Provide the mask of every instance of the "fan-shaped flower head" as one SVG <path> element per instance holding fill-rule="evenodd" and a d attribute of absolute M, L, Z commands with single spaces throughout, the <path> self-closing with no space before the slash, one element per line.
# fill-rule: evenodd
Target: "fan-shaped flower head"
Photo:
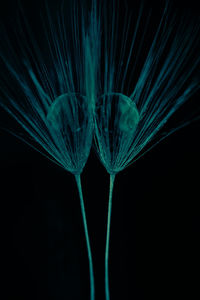
<path fill-rule="evenodd" d="M 39 20 L 41 29 L 36 37 L 22 10 L 13 28 L 0 32 L 2 41 L 0 54 L 2 66 L 1 79 L 1 105 L 17 120 L 33 139 L 39 144 L 48 156 L 65 169 L 75 174 L 81 173 L 89 155 L 93 136 L 93 129 L 92 102 L 94 98 L 95 76 L 90 75 L 94 66 L 92 59 L 96 41 L 99 41 L 93 19 L 93 10 L 90 16 L 87 10 L 79 9 L 74 5 L 70 12 L 62 5 L 56 15 L 47 6 L 45 15 Z"/>
<path fill-rule="evenodd" d="M 160 139 L 158 133 L 174 112 L 184 104 L 199 87 L 200 80 L 199 71 L 200 58 L 199 53 L 200 31 L 199 18 L 191 18 L 184 14 L 180 16 L 173 13 L 168 1 L 160 2 L 164 5 L 161 10 L 156 9 L 156 13 L 150 12 L 148 6 L 142 5 L 136 14 L 135 18 L 120 6 L 118 0 L 115 4 L 112 0 L 110 6 L 102 11 L 103 18 L 102 43 L 104 48 L 101 63 L 103 75 L 96 107 L 96 119 L 95 126 L 97 151 L 101 161 L 110 174 L 116 174 L 135 161 L 141 155 L 141 151 L 150 143 Z"/>

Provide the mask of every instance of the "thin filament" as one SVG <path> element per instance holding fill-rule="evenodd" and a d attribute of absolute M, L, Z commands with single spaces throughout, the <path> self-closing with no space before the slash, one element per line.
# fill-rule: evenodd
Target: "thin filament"
<path fill-rule="evenodd" d="M 90 282 L 90 299 L 93 300 L 95 299 L 95 295 L 94 278 L 93 263 L 91 249 L 89 236 L 87 223 L 86 216 L 85 208 L 82 191 L 81 180 L 80 175 L 75 175 L 75 177 L 79 194 L 80 199 L 80 203 L 82 216 L 84 228 L 85 235 L 87 247 L 89 264 Z"/>
<path fill-rule="evenodd" d="M 106 300 L 110 300 L 109 282 L 109 265 L 108 267 L 109 261 L 109 250 L 110 232 L 111 219 L 112 203 L 113 188 L 114 184 L 115 176 L 114 174 L 110 174 L 110 179 L 109 196 L 108 208 L 107 225 L 106 241 L 105 254 L 105 296 Z"/>

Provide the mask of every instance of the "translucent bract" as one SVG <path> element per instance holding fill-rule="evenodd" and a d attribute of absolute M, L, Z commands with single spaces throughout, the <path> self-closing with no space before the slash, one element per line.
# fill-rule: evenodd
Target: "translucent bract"
<path fill-rule="evenodd" d="M 123 167 L 123 162 L 126 158 L 128 152 L 133 142 L 139 121 L 139 113 L 135 104 L 131 99 L 124 95 L 119 93 L 110 93 L 102 96 L 98 98 L 97 102 L 95 118 L 96 118 L 96 143 L 101 160 L 109 173 L 116 173 L 120 171 Z"/>
<path fill-rule="evenodd" d="M 69 94 L 64 94 L 58 97 L 54 100 L 52 104 L 49 108 L 46 119 L 50 131 L 53 139 L 58 143 L 63 142 L 62 148 L 66 147 L 66 152 L 69 153 L 71 164 L 71 172 L 80 174 L 88 158 L 91 147 L 93 135 L 93 119 L 88 99 L 84 96 L 74 93 Z"/>

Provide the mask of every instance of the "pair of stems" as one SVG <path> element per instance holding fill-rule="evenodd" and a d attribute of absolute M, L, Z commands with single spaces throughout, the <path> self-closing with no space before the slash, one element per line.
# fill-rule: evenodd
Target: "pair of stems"
<path fill-rule="evenodd" d="M 94 277 L 93 264 L 92 255 L 89 236 L 87 222 L 85 208 L 83 197 L 80 175 L 75 175 L 75 177 L 79 194 L 81 210 L 83 222 L 86 241 L 88 256 L 89 263 L 90 285 L 90 299 L 93 300 L 95 299 L 95 294 Z M 106 300 L 110 300 L 109 283 L 109 253 L 110 231 L 111 218 L 112 204 L 112 198 L 115 175 L 110 173 L 109 199 L 108 204 L 107 226 L 106 240 L 105 253 L 105 298 Z"/>

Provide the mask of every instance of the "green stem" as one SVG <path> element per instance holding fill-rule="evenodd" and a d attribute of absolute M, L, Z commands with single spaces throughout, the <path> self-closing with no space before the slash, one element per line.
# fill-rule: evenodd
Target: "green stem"
<path fill-rule="evenodd" d="M 106 243 L 105 252 L 105 296 L 106 300 L 110 300 L 109 283 L 109 272 L 108 268 L 109 252 L 110 231 L 111 216 L 112 206 L 112 200 L 113 188 L 114 184 L 115 176 L 114 174 L 110 174 L 110 179 L 109 196 L 108 208 L 107 225 Z"/>
<path fill-rule="evenodd" d="M 86 241 L 87 247 L 89 264 L 90 280 L 90 299 L 93 300 L 95 299 L 95 294 L 94 281 L 94 277 L 93 266 L 91 249 L 90 244 L 88 229 L 86 217 L 86 215 L 84 203 L 82 191 L 81 180 L 80 175 L 75 175 L 75 177 L 78 189 L 80 200 L 81 211 L 82 215 L 84 228 Z"/>

